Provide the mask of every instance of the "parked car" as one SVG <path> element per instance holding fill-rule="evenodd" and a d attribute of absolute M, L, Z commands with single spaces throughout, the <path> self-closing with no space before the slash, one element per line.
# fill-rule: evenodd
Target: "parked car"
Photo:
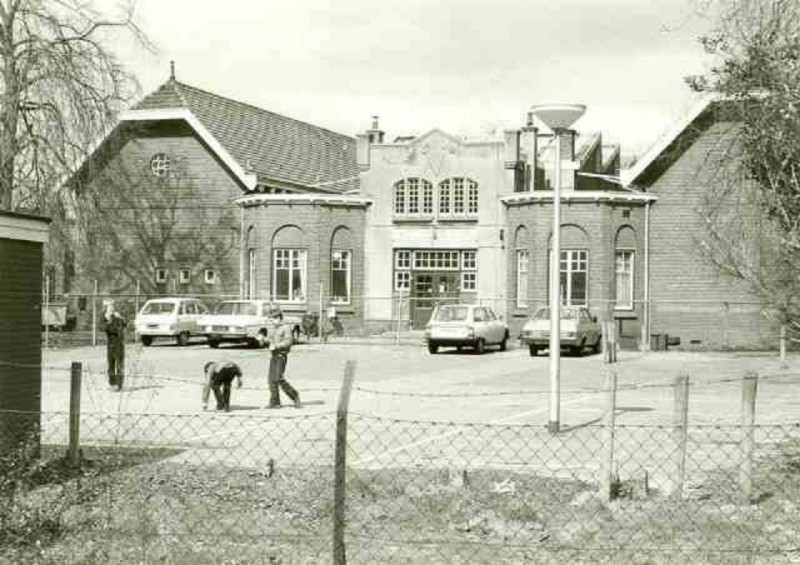
<path fill-rule="evenodd" d="M 213 314 L 209 314 L 201 318 L 200 323 L 208 339 L 209 347 L 216 348 L 223 342 L 243 342 L 255 347 L 259 346 L 258 334 L 267 335 L 268 330 L 272 323 L 269 312 L 272 307 L 272 303 L 266 300 L 232 300 L 220 302 L 217 306 Z M 298 340 L 302 321 L 300 317 L 284 315 L 284 323 L 292 324 L 292 333 L 294 340 Z"/>
<path fill-rule="evenodd" d="M 468 304 L 449 304 L 437 306 L 433 312 L 425 330 L 425 339 L 430 353 L 435 354 L 440 346 L 454 346 L 460 348 L 466 346 L 474 348 L 476 353 L 482 354 L 487 345 L 498 345 L 501 351 L 506 351 L 509 334 L 508 325 L 490 307 Z"/>
<path fill-rule="evenodd" d="M 571 306 L 561 306 L 560 311 L 560 342 L 562 347 L 567 347 L 573 354 L 581 354 L 588 345 L 595 353 L 599 351 L 601 346 L 601 329 L 596 317 L 592 315 L 587 307 Z M 524 325 L 520 337 L 521 342 L 529 347 L 530 356 L 536 356 L 539 350 L 550 348 L 550 307 L 542 307 L 537 310 Z"/>
<path fill-rule="evenodd" d="M 135 329 L 138 336 L 144 346 L 150 346 L 156 337 L 166 337 L 175 338 L 180 346 L 186 346 L 192 336 L 205 335 L 198 322 L 200 317 L 208 313 L 207 307 L 197 299 L 181 297 L 163 298 L 147 300 L 135 318 Z"/>

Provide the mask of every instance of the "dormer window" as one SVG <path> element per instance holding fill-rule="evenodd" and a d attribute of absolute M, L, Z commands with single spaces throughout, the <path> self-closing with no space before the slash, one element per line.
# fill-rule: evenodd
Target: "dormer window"
<path fill-rule="evenodd" d="M 170 159 L 168 155 L 164 153 L 156 153 L 151 157 L 150 164 L 150 169 L 153 175 L 157 177 L 165 177 L 168 173 L 170 169 Z"/>

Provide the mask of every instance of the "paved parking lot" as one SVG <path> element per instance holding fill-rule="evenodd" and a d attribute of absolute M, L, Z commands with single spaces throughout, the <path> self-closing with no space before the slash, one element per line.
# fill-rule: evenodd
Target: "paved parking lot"
<path fill-rule="evenodd" d="M 487 423 L 545 424 L 548 418 L 549 361 L 546 356 L 531 358 L 525 350 L 491 351 L 481 356 L 447 349 L 432 356 L 419 344 L 356 343 L 302 343 L 292 350 L 286 376 L 302 394 L 304 415 L 334 411 L 346 360 L 353 359 L 358 363 L 350 410 L 392 418 Z M 103 346 L 44 351 L 43 408 L 47 411 L 68 410 L 69 366 L 72 361 L 82 362 L 87 372 L 81 397 L 84 412 L 197 413 L 201 407 L 202 367 L 206 361 L 228 359 L 239 363 L 245 373 L 244 388 L 233 392 L 233 415 L 258 413 L 284 415 L 293 407 L 271 412 L 263 408 L 267 401 L 266 376 L 268 351 L 229 346 L 214 350 L 201 343 L 182 348 L 167 343 L 146 348 L 134 343 L 127 347 L 125 392 L 109 392 L 105 377 L 105 350 Z M 613 369 L 617 371 L 620 390 L 618 397 L 619 423 L 669 423 L 672 414 L 673 388 L 668 387 L 678 373 L 687 372 L 691 379 L 690 418 L 693 423 L 733 423 L 739 420 L 740 392 L 739 380 L 748 370 L 760 373 L 758 422 L 800 420 L 800 359 L 793 356 L 782 366 L 775 353 L 702 353 L 671 351 L 666 352 L 622 352 Z M 575 357 L 562 356 L 562 424 L 568 427 L 588 424 L 601 416 L 605 401 L 602 392 L 604 367 L 601 354 Z"/>

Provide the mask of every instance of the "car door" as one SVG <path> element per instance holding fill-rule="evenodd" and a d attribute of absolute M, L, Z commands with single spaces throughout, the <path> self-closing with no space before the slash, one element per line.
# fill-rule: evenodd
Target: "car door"
<path fill-rule="evenodd" d="M 491 337 L 490 340 L 493 343 L 500 343 L 504 336 L 504 332 L 502 328 L 502 322 L 494 311 L 490 308 L 484 307 L 489 333 Z"/>
<path fill-rule="evenodd" d="M 201 318 L 209 314 L 209 311 L 202 302 L 195 302 L 196 315 L 192 331 L 194 333 L 203 334 L 203 329 L 200 323 Z"/>

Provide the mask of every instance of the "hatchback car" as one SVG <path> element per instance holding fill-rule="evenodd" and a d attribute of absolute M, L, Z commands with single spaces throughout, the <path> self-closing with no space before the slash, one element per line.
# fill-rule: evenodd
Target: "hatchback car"
<path fill-rule="evenodd" d="M 425 330 L 425 338 L 429 352 L 434 355 L 440 346 L 472 347 L 476 353 L 482 354 L 487 345 L 498 345 L 501 351 L 506 351 L 509 334 L 508 325 L 491 308 L 477 305 L 455 304 L 438 306 L 433 312 Z"/>
<path fill-rule="evenodd" d="M 586 307 L 568 306 L 561 306 L 560 311 L 560 342 L 562 347 L 568 348 L 573 354 L 580 354 L 588 345 L 596 354 L 601 348 L 601 332 L 600 325 L 597 320 Z M 542 307 L 537 310 L 524 325 L 520 337 L 520 341 L 529 347 L 530 356 L 536 356 L 539 350 L 550 348 L 550 307 Z"/>
<path fill-rule="evenodd" d="M 175 297 L 177 298 L 163 298 L 148 300 L 140 310 L 135 319 L 135 326 L 136 332 L 144 346 L 150 346 L 156 337 L 166 337 L 175 338 L 179 346 L 186 346 L 192 336 L 205 335 L 198 323 L 200 317 L 208 313 L 206 306 L 198 300 L 193 298 Z"/>

